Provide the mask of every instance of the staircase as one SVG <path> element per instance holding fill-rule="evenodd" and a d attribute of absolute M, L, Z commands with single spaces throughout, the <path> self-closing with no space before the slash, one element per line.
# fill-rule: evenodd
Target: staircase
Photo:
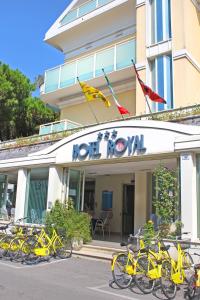
<path fill-rule="evenodd" d="M 83 256 L 98 259 L 106 260 L 111 261 L 113 253 L 125 251 L 125 248 L 121 248 L 120 243 L 107 242 L 103 241 L 94 241 L 94 240 L 89 244 L 84 244 L 82 248 L 79 250 L 73 250 L 73 254 L 79 256 Z"/>

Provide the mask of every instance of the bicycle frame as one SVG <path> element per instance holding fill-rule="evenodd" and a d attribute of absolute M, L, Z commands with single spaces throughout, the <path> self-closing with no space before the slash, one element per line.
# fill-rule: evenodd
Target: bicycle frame
<path fill-rule="evenodd" d="M 180 243 L 177 243 L 177 247 L 178 255 L 177 261 L 171 258 L 171 261 L 173 272 L 171 275 L 171 280 L 176 284 L 183 284 L 186 278 L 186 275 L 183 266 L 183 260 L 184 252 L 181 247 Z"/>

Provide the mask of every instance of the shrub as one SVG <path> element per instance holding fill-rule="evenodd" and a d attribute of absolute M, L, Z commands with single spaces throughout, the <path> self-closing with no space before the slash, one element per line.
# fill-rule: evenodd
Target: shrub
<path fill-rule="evenodd" d="M 81 212 L 76 211 L 72 205 L 67 202 L 69 204 L 63 203 L 65 204 L 62 203 L 58 200 L 56 200 L 55 203 L 50 212 L 47 212 L 46 217 L 45 223 L 48 230 L 52 232 L 52 225 L 53 223 L 56 230 L 62 229 L 66 232 L 67 236 L 67 237 L 72 238 L 71 239 L 75 237 L 79 239 L 82 238 L 84 242 L 87 242 L 91 240 L 90 220 L 90 216 L 87 213 Z"/>
<path fill-rule="evenodd" d="M 178 188 L 177 171 L 168 169 L 161 165 L 155 170 L 153 175 L 155 176 L 156 181 L 155 192 L 156 192 L 153 198 L 153 205 L 155 209 L 156 215 L 160 218 L 161 222 L 165 224 L 169 224 L 171 223 L 179 217 L 179 207 Z"/>

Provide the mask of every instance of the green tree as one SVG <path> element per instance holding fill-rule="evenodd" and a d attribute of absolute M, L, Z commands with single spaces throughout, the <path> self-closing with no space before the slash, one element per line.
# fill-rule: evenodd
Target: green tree
<path fill-rule="evenodd" d="M 13 70 L 7 65 L 0 62 L 0 125 L 1 123 L 0 132 L 0 140 L 6 140 L 15 138 L 19 137 L 28 136 L 38 132 L 38 126 L 41 124 L 53 121 L 59 116 L 47 106 L 38 98 L 32 97 L 32 93 L 36 88 L 36 86 L 30 82 L 30 80 L 18 70 Z"/>

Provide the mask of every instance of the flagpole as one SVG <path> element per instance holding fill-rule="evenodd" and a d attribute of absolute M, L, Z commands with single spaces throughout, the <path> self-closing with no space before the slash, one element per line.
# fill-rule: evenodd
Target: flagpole
<path fill-rule="evenodd" d="M 146 95 L 144 95 L 146 101 L 150 114 L 152 114 L 152 113 L 148 100 Z M 133 65 L 135 70 L 136 76 L 137 78 L 137 72 L 135 64 L 133 59 L 131 59 Z M 140 82 L 139 83 L 140 85 Z"/>
<path fill-rule="evenodd" d="M 102 67 L 102 71 L 106 80 L 107 84 L 108 87 L 111 93 L 113 98 L 118 102 L 115 95 L 113 88 L 111 87 L 108 79 L 104 69 Z M 122 115 L 119 111 L 118 111 L 122 119 L 124 119 L 123 113 Z"/>
<path fill-rule="evenodd" d="M 87 101 L 89 107 L 91 112 L 95 119 L 98 125 L 99 123 L 99 122 L 95 113 L 94 112 L 94 111 L 91 105 L 90 106 L 90 101 Z M 80 86 L 81 86 L 80 83 L 79 77 L 77 77 L 77 81 L 78 81 Z"/>

